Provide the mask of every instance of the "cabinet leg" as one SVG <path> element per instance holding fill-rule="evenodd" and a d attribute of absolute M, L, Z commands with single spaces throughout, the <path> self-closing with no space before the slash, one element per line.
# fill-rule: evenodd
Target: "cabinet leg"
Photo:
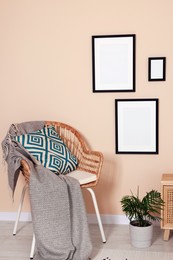
<path fill-rule="evenodd" d="M 169 241 L 170 230 L 169 229 L 165 229 L 164 232 L 163 239 L 167 241 L 168 239 Z"/>

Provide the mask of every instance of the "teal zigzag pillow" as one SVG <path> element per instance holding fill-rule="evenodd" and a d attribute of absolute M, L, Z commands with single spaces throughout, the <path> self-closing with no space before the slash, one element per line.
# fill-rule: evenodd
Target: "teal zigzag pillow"
<path fill-rule="evenodd" d="M 24 148 L 31 154 L 45 167 L 54 172 L 58 174 L 65 174 L 70 172 L 76 169 L 77 165 L 77 160 L 75 156 L 73 156 L 67 147 L 59 136 L 54 127 L 55 126 L 47 126 L 49 127 L 45 127 L 40 130 L 30 133 L 18 136 L 16 136 L 15 140 L 21 143 Z"/>

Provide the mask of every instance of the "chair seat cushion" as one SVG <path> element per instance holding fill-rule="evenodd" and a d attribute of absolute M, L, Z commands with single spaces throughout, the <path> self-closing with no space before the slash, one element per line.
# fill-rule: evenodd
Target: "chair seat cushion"
<path fill-rule="evenodd" d="M 86 184 L 91 182 L 96 181 L 97 177 L 96 175 L 91 173 L 79 170 L 74 170 L 76 171 L 73 171 L 67 174 L 66 175 L 74 178 L 78 180 L 80 184 L 81 185 Z"/>
<path fill-rule="evenodd" d="M 70 151 L 59 136 L 55 129 L 55 127 L 51 125 L 43 128 L 40 130 L 30 133 L 18 136 L 15 137 L 15 140 L 21 143 L 24 148 L 31 154 L 45 167 L 57 174 L 65 174 L 75 170 L 77 166 L 77 162 L 78 163 L 76 158 Z"/>

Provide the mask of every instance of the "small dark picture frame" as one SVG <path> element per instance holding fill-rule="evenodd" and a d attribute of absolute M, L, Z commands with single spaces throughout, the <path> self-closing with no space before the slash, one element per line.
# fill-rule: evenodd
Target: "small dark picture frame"
<path fill-rule="evenodd" d="M 148 60 L 148 81 L 166 81 L 166 57 L 149 57 Z"/>

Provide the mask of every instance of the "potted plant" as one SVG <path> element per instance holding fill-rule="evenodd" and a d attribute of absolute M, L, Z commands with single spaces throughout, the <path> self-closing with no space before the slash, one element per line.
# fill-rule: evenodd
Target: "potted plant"
<path fill-rule="evenodd" d="M 132 245 L 139 248 L 143 248 L 151 246 L 153 231 L 153 226 L 152 222 L 155 221 L 159 221 L 160 219 L 160 212 L 163 208 L 164 204 L 164 201 L 162 200 L 160 192 L 156 191 L 157 190 L 152 190 L 149 192 L 147 192 L 145 196 L 141 199 L 139 197 L 139 187 L 136 195 L 133 194 L 124 196 L 121 200 L 122 209 L 128 218 L 130 222 L 129 228 L 131 241 Z"/>

